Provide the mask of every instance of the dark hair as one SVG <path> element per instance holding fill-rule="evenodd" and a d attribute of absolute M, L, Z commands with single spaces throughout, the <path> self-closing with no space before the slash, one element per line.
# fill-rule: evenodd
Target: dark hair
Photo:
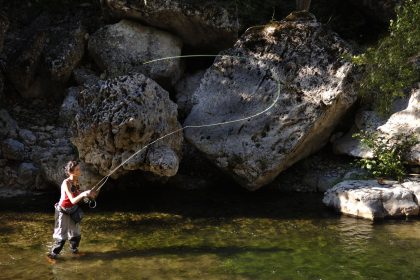
<path fill-rule="evenodd" d="M 66 176 L 70 176 L 70 172 L 71 174 L 79 164 L 79 162 L 77 161 L 72 161 L 74 160 L 70 161 L 66 164 L 64 168 Z"/>

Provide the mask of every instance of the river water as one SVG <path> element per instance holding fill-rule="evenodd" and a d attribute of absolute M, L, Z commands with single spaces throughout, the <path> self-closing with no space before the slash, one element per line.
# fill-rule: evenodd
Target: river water
<path fill-rule="evenodd" d="M 74 256 L 69 252 L 67 243 L 60 257 L 53 265 L 45 257 L 52 244 L 52 233 L 54 221 L 53 205 L 58 199 L 58 192 L 23 198 L 0 199 L 0 279 L 420 279 L 420 219 L 387 220 L 374 223 L 364 220 L 339 215 L 323 207 L 321 194 L 294 194 L 269 191 L 249 193 L 238 191 L 184 191 L 169 189 L 154 189 L 135 192 L 125 191 L 119 194 L 104 194 L 98 201 L 98 208 L 85 210 L 85 217 L 82 223 L 82 240 L 80 249 L 84 255 Z"/>

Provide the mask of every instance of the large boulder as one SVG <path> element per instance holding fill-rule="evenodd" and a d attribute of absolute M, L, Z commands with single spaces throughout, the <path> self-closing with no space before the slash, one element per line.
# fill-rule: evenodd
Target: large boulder
<path fill-rule="evenodd" d="M 374 220 L 386 217 L 417 216 L 419 213 L 419 206 L 414 198 L 413 192 L 419 189 L 420 183 L 406 183 L 402 185 L 395 182 L 383 186 L 374 180 L 353 180 L 351 181 L 343 181 L 325 192 L 323 202 L 326 206 L 331 207 L 340 212 L 354 216 Z"/>
<path fill-rule="evenodd" d="M 80 21 L 65 19 L 59 21 L 55 21 L 53 26 L 48 29 L 48 40 L 44 55 L 44 61 L 49 77 L 52 81 L 64 84 L 69 80 L 73 70 L 78 64 L 84 55 L 86 30 Z"/>
<path fill-rule="evenodd" d="M 17 122 L 10 116 L 9 112 L 3 109 L 0 109 L 0 140 L 4 139 L 7 137 L 13 137 L 11 138 L 17 137 L 19 129 Z"/>
<path fill-rule="evenodd" d="M 60 186 L 65 176 L 63 168 L 67 161 L 76 159 L 77 156 L 74 148 L 69 139 L 69 132 L 67 127 L 62 127 L 47 125 L 49 126 L 37 127 L 38 126 L 33 127 L 33 134 L 37 137 L 36 145 L 31 145 L 30 152 L 30 159 L 39 169 L 42 180 L 37 184 L 36 188 L 46 188 L 44 182 L 57 186 Z"/>
<path fill-rule="evenodd" d="M 60 122 L 64 125 L 65 125 L 69 126 L 73 120 L 77 113 L 79 104 L 77 100 L 81 89 L 80 87 L 71 87 L 66 90 L 67 93 L 60 108 L 59 117 Z"/>
<path fill-rule="evenodd" d="M 9 21 L 6 15 L 0 12 L 0 52 L 1 52 L 3 47 L 4 37 L 9 25 Z"/>
<path fill-rule="evenodd" d="M 132 73 L 141 73 L 164 85 L 172 85 L 181 77 L 181 70 L 180 59 L 176 57 L 181 55 L 182 43 L 178 38 L 166 32 L 153 28 L 144 26 L 138 23 L 127 20 L 123 20 L 116 24 L 105 26 L 90 36 L 88 48 L 91 55 L 101 70 L 106 71 L 110 78 Z M 176 58 L 145 64 L 144 62 L 167 57 L 174 57 Z"/>
<path fill-rule="evenodd" d="M 28 163 L 24 162 L 19 165 L 18 172 L 18 180 L 17 180 L 19 184 L 29 187 L 31 187 L 36 184 L 36 177 L 38 173 L 38 168 L 32 163 Z"/>
<path fill-rule="evenodd" d="M 93 70 L 86 68 L 80 67 L 82 68 L 78 68 L 74 69 L 73 73 L 73 77 L 76 82 L 79 86 L 83 86 L 85 85 L 90 86 L 96 84 L 100 79 Z"/>
<path fill-rule="evenodd" d="M 344 154 L 349 155 L 354 157 L 369 158 L 373 158 L 373 151 L 367 147 L 361 144 L 359 140 L 353 137 L 353 135 L 361 130 L 371 133 L 376 131 L 377 127 L 385 123 L 387 120 L 376 113 L 378 112 L 366 110 L 360 110 L 355 114 L 354 124 L 349 131 L 342 136 L 343 137 L 338 137 L 332 141 L 333 143 L 333 149 L 334 153 L 339 155 Z"/>
<path fill-rule="evenodd" d="M 25 145 L 20 142 L 14 139 L 10 138 L 8 138 L 2 142 L 1 148 L 3 155 L 4 158 L 12 160 L 23 160 L 25 157 Z"/>
<path fill-rule="evenodd" d="M 75 68 L 83 56 L 85 47 L 85 38 L 86 32 L 80 20 L 69 15 L 56 18 L 46 14 L 42 14 L 29 25 L 21 30 L 15 30 L 8 38 L 5 43 L 6 67 L 6 74 L 15 87 L 24 98 L 34 98 L 42 96 L 55 95 L 60 95 L 56 92 L 61 90 L 62 86 L 68 81 L 74 68 Z"/>
<path fill-rule="evenodd" d="M 176 102 L 178 106 L 178 111 L 181 118 L 188 116 L 195 102 L 194 99 L 194 93 L 200 85 L 201 79 L 206 71 L 201 70 L 194 73 L 185 75 L 175 86 L 176 98 Z"/>
<path fill-rule="evenodd" d="M 356 99 L 356 93 L 352 85 L 351 73 L 352 65 L 341 57 L 350 51 L 348 45 L 335 34 L 316 20 L 313 15 L 305 12 L 298 12 L 290 15 L 284 20 L 248 30 L 235 45 L 235 47 L 225 52 L 224 56 L 217 58 L 211 68 L 206 71 L 198 90 L 194 93 L 196 102 L 184 125 L 203 125 L 240 119 L 261 112 L 273 103 L 280 90 L 279 99 L 270 111 L 253 119 L 232 124 L 185 130 L 186 139 L 223 170 L 234 177 L 240 184 L 250 190 L 257 189 L 273 180 L 279 173 L 303 158 L 313 153 L 326 144 L 330 134 L 343 115 Z"/>
<path fill-rule="evenodd" d="M 420 140 L 420 82 L 416 87 L 412 89 L 410 98 L 407 107 L 404 109 L 391 115 L 385 124 L 378 127 L 378 131 L 390 137 L 403 134 L 403 135 L 416 137 L 419 142 Z M 420 143 L 411 148 L 411 150 L 406 159 L 408 163 L 415 165 L 420 165 Z"/>
<path fill-rule="evenodd" d="M 18 50 L 12 50 L 13 54 L 9 55 L 7 52 L 7 57 L 9 57 L 7 64 L 6 73 L 9 79 L 22 96 L 26 98 L 34 98 L 42 95 L 43 90 L 40 85 L 41 81 L 38 70 L 41 62 L 41 56 L 47 40 L 46 34 L 43 32 L 39 32 L 25 42 L 25 47 L 23 47 Z"/>
<path fill-rule="evenodd" d="M 355 125 L 346 135 L 334 142 L 334 149 L 335 153 L 348 155 L 356 157 L 369 158 L 373 156 L 372 151 L 363 145 L 359 140 L 352 137 L 353 134 L 362 130 L 370 132 L 376 132 L 385 138 L 395 138 L 399 135 L 410 136 L 415 136 L 420 142 L 420 83 L 411 90 L 410 98 L 406 100 L 402 99 L 394 103 L 393 110 L 394 113 L 388 118 L 380 117 L 375 111 L 362 111 L 357 114 L 355 120 Z M 420 143 L 411 148 L 405 159 L 407 163 L 414 165 L 420 165 Z"/>
<path fill-rule="evenodd" d="M 120 18 L 135 19 L 152 26 L 167 30 L 181 38 L 185 44 L 197 49 L 215 50 L 218 51 L 232 46 L 237 36 L 238 28 L 239 28 L 236 13 L 225 9 L 219 3 L 212 1 L 189 1 L 169 0 L 148 1 L 138 0 L 134 1 L 112 0 L 101 0 L 103 8 L 115 17 Z"/>
<path fill-rule="evenodd" d="M 0 71 L 0 100 L 4 99 L 3 98 L 3 94 L 4 82 L 4 76 L 1 70 Z"/>
<path fill-rule="evenodd" d="M 97 169 L 100 174 L 107 175 L 131 156 L 134 156 L 112 174 L 112 178 L 117 178 L 131 170 L 139 170 L 148 171 L 159 176 L 172 176 L 176 174 L 179 165 L 182 141 L 182 133 L 177 133 L 161 140 L 139 153 L 134 155 L 138 151 L 156 139 L 181 128 L 177 120 L 177 107 L 169 98 L 169 94 L 151 79 L 139 73 L 128 76 L 122 76 L 111 80 L 103 81 L 94 86 L 88 87 L 80 93 L 78 102 L 80 107 L 73 123 L 73 132 L 72 143 L 77 147 L 80 158 Z"/>

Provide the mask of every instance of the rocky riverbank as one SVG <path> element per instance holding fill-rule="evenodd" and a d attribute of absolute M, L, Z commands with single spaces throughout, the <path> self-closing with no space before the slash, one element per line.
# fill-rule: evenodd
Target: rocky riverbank
<path fill-rule="evenodd" d="M 158 138 L 187 126 L 203 125 L 234 120 L 254 115 L 271 105 L 280 87 L 280 97 L 269 111 L 255 118 L 221 126 L 190 129 L 173 134 L 144 150 L 112 174 L 108 188 L 115 189 L 129 181 L 156 182 L 189 189 L 210 187 L 223 181 L 254 191 L 263 187 L 291 191 L 323 192 L 345 179 L 354 179 L 366 176 L 361 170 L 351 165 L 352 157 L 368 157 L 370 153 L 349 135 L 358 130 L 375 130 L 391 137 L 400 131 L 420 136 L 419 85 L 413 86 L 407 98 L 398 101 L 391 117 L 382 119 L 358 100 L 357 86 L 359 73 L 346 57 L 356 53 L 361 45 L 368 43 L 375 37 L 367 38 L 369 22 L 371 30 L 383 30 L 382 15 L 393 18 L 392 11 L 398 1 L 379 1 L 380 9 L 364 6 L 366 1 L 356 1 L 348 7 L 336 1 L 315 3 L 311 12 L 295 11 L 283 1 L 277 6 L 278 20 L 273 22 L 263 13 L 248 17 L 256 9 L 249 4 L 245 12 L 230 2 L 162 1 L 89 1 L 63 2 L 62 7 L 51 5 L 47 10 L 44 2 L 35 0 L 24 3 L 1 3 L 5 8 L 0 17 L 0 143 L 0 189 L 9 194 L 57 188 L 63 178 L 62 166 L 70 159 L 79 158 L 83 165 L 82 184 L 87 188 L 112 171 L 134 153 Z M 420 145 L 415 145 L 405 160 L 414 173 L 420 165 Z M 358 24 L 348 25 L 344 9 L 359 17 Z M 325 15 L 338 13 L 342 20 L 326 21 Z M 191 54 L 219 55 L 184 59 L 179 56 Z M 364 23 L 366 27 L 363 32 L 359 30 Z"/>

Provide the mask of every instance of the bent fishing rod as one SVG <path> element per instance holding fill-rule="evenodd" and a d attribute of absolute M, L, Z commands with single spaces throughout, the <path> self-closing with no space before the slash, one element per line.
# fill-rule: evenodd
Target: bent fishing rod
<path fill-rule="evenodd" d="M 197 125 L 186 125 L 179 129 L 175 130 L 160 137 L 147 144 L 135 152 L 113 169 L 90 189 L 98 194 L 109 178 L 115 172 L 134 157 L 150 146 L 159 141 L 174 134 L 179 133 L 186 129 L 201 128 L 208 127 L 212 127 L 224 125 L 246 121 L 257 117 L 267 112 L 272 109 L 279 99 L 280 95 L 281 87 L 281 82 L 278 80 L 276 80 L 277 84 L 277 92 L 276 96 L 274 100 L 268 107 L 261 111 L 250 116 L 244 117 L 239 119 L 209 124 Z M 167 57 L 151 60 L 143 63 L 143 65 L 148 64 L 155 62 L 160 61 L 178 58 L 205 57 L 224 57 L 243 58 L 245 57 L 226 55 L 185 55 L 183 56 L 177 56 Z M 84 202 L 88 203 L 90 208 L 95 208 L 97 204 L 95 199 L 91 198 Z"/>

